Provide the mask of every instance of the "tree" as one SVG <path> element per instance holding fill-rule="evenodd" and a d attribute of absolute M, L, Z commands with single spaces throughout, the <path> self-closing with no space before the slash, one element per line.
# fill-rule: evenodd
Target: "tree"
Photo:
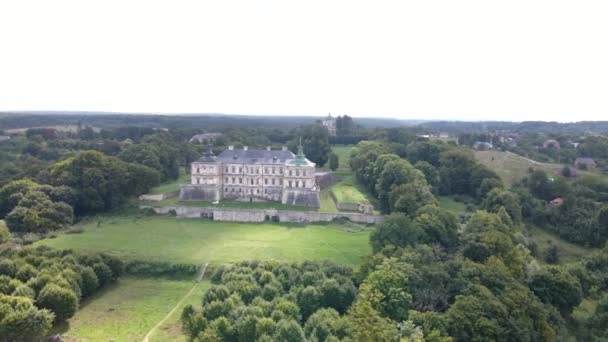
<path fill-rule="evenodd" d="M 419 170 L 424 174 L 425 178 L 433 193 L 437 193 L 439 189 L 440 181 L 440 177 L 438 169 L 426 161 L 420 160 L 414 164 L 414 167 Z"/>
<path fill-rule="evenodd" d="M 370 234 L 370 242 L 374 252 L 378 252 L 388 245 L 392 245 L 398 247 L 403 247 L 409 245 L 413 246 L 419 241 L 424 238 L 424 233 L 420 227 L 407 216 L 401 213 L 395 213 L 385 217 L 384 221 L 376 227 L 376 229 Z"/>
<path fill-rule="evenodd" d="M 21 198 L 20 196 L 25 195 L 30 189 L 34 188 L 39 185 L 31 180 L 25 179 L 10 182 L 0 188 L 0 217 L 2 217 L 9 213 L 17 204 Z"/>
<path fill-rule="evenodd" d="M 439 170 L 440 174 L 441 184 L 440 192 L 443 194 L 466 194 L 475 195 L 476 189 L 474 193 L 471 190 L 471 177 L 473 169 L 476 163 L 474 157 L 471 152 L 459 149 L 453 149 L 441 153 L 439 162 L 440 166 Z"/>
<path fill-rule="evenodd" d="M 389 204 L 392 212 L 402 212 L 407 214 L 413 216 L 419 208 L 428 205 L 434 205 L 438 206 L 439 202 L 434 197 L 430 189 L 424 180 L 415 180 L 409 183 L 396 186 L 393 187 L 389 194 Z"/>
<path fill-rule="evenodd" d="M 3 244 L 9 241 L 11 237 L 10 233 L 6 225 L 3 221 L 0 220 L 0 244 Z M 1 275 L 1 271 L 0 273 Z"/>
<path fill-rule="evenodd" d="M 4 341 L 35 341 L 40 340 L 46 336 L 52 325 L 54 317 L 52 313 L 45 309 L 37 309 L 30 298 L 0 295 L 0 338 Z"/>
<path fill-rule="evenodd" d="M 293 320 L 289 319 L 282 319 L 277 325 L 276 329 L 275 338 L 277 341 L 294 342 L 302 342 L 306 341 L 303 330 L 297 322 Z"/>
<path fill-rule="evenodd" d="M 424 231 L 425 242 L 431 244 L 438 243 L 447 248 L 458 246 L 458 233 L 459 226 L 455 216 L 451 213 L 434 205 L 427 205 L 417 210 L 414 222 Z"/>
<path fill-rule="evenodd" d="M 527 183 L 528 188 L 533 195 L 538 198 L 542 199 L 546 201 L 553 199 L 554 194 L 552 193 L 552 189 L 548 178 L 546 173 L 542 170 L 535 170 L 528 176 Z"/>
<path fill-rule="evenodd" d="M 297 134 L 301 139 L 305 155 L 310 160 L 315 163 L 320 167 L 324 166 L 328 161 L 331 151 L 331 147 L 329 143 L 329 134 L 327 129 L 318 124 L 311 124 L 302 127 Z M 299 142 L 299 138 L 290 142 L 289 146 L 292 151 L 295 151 Z"/>
<path fill-rule="evenodd" d="M 390 161 L 385 164 L 381 172 L 377 181 L 376 188 L 381 209 L 385 212 L 390 212 L 390 193 L 394 186 L 400 185 L 416 181 L 420 181 L 418 184 L 426 184 L 423 173 L 416 169 L 407 161 L 399 159 Z"/>
<path fill-rule="evenodd" d="M 359 292 L 359 297 L 363 300 L 368 301 L 372 306 L 376 310 L 383 316 L 396 321 L 402 321 L 407 319 L 408 311 L 411 306 L 412 301 L 412 297 L 409 291 L 408 276 L 406 269 L 401 269 L 393 263 L 388 262 L 384 262 L 378 269 L 368 275 L 368 276 L 360 287 Z"/>
<path fill-rule="evenodd" d="M 83 267 L 80 272 L 80 276 L 82 281 L 81 289 L 83 297 L 87 297 L 94 293 L 98 289 L 99 285 L 99 281 L 95 272 L 91 267 Z"/>
<path fill-rule="evenodd" d="M 317 288 L 313 286 L 308 286 L 298 293 L 297 302 L 299 307 L 302 314 L 303 321 L 305 320 L 320 307 L 321 301 L 321 294 Z"/>
<path fill-rule="evenodd" d="M 369 301 L 359 300 L 350 308 L 346 317 L 349 322 L 352 333 L 352 337 L 356 341 L 385 342 L 391 342 L 396 340 L 398 335 L 396 327 L 389 319 L 382 317 L 378 311 L 373 308 Z"/>
<path fill-rule="evenodd" d="M 335 171 L 338 169 L 339 165 L 339 160 L 338 155 L 332 152 L 329 157 L 329 167 L 331 171 Z"/>
<path fill-rule="evenodd" d="M 555 306 L 563 313 L 570 313 L 574 307 L 578 306 L 582 300 L 582 291 L 580 282 L 573 276 L 558 266 L 547 266 L 540 272 L 531 277 L 529 285 L 532 291 L 544 302 L 549 303 Z"/>
<path fill-rule="evenodd" d="M 482 204 L 483 208 L 489 212 L 498 213 L 500 209 L 504 207 L 507 212 L 514 223 L 518 224 L 522 221 L 521 205 L 518 198 L 516 194 L 508 191 L 496 188 L 488 193 Z"/>
<path fill-rule="evenodd" d="M 40 307 L 48 309 L 55 314 L 55 321 L 62 322 L 72 317 L 78 309 L 78 299 L 75 293 L 72 291 L 51 283 L 46 285 L 41 291 L 38 297 L 37 303 Z"/>

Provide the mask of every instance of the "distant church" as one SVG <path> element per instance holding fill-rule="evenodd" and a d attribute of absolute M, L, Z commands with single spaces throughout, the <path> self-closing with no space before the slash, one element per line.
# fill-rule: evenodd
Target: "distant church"
<path fill-rule="evenodd" d="M 223 199 L 245 201 L 276 201 L 284 204 L 320 207 L 319 191 L 315 181 L 315 164 L 306 159 L 301 144 L 298 148 L 298 154 L 295 155 L 285 147 L 280 150 L 273 150 L 269 147 L 264 150 L 250 149 L 246 146 L 242 149 L 235 149 L 231 146 L 216 157 L 211 151 L 206 152 L 201 158 L 191 164 L 191 184 L 180 186 L 180 200 L 194 200 L 219 201 Z"/>
<path fill-rule="evenodd" d="M 327 117 L 321 121 L 322 125 L 326 127 L 328 131 L 330 136 L 336 136 L 337 132 L 336 119 L 331 116 L 330 112 Z"/>

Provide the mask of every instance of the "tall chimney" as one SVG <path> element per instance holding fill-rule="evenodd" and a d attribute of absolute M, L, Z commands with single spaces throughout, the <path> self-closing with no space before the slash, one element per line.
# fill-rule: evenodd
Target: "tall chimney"
<path fill-rule="evenodd" d="M 244 146 L 243 149 L 245 151 L 249 150 L 248 149 L 248 146 Z"/>
<path fill-rule="evenodd" d="M 234 150 L 234 146 L 233 145 L 229 145 L 228 148 L 228 150 Z"/>

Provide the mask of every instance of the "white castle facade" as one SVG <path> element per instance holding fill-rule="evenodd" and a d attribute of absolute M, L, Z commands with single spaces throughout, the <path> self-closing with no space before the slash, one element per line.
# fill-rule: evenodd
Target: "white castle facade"
<path fill-rule="evenodd" d="M 306 159 L 300 145 L 296 156 L 286 148 L 279 150 L 266 149 L 262 150 L 245 148 L 236 150 L 231 146 L 216 157 L 210 150 L 199 159 L 191 164 L 191 183 L 180 187 L 180 200 L 196 200 L 215 201 L 228 200 L 251 201 L 276 201 L 285 204 L 319 207 L 319 191 L 315 181 L 315 164 Z"/>

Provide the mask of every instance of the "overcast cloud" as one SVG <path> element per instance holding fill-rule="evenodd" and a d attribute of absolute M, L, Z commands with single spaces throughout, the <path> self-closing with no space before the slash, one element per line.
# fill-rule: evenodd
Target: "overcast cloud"
<path fill-rule="evenodd" d="M 330 1 L 111 1 L 17 0 L 0 2 L 0 110 L 84 110 L 142 112 L 209 112 L 282 115 L 323 115 L 328 112 L 358 116 L 378 116 L 411 119 L 555 120 L 559 121 L 608 120 L 608 1 Z"/>

